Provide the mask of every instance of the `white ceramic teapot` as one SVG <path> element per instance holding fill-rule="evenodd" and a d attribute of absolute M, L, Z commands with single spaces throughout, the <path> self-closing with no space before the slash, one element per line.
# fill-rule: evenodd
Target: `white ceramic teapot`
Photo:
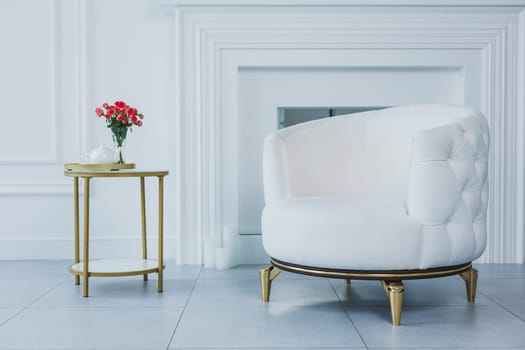
<path fill-rule="evenodd" d="M 110 148 L 103 144 L 102 144 L 97 147 L 91 150 L 84 153 L 84 162 L 88 164 L 105 164 L 116 163 L 118 160 L 118 153 L 114 149 Z"/>

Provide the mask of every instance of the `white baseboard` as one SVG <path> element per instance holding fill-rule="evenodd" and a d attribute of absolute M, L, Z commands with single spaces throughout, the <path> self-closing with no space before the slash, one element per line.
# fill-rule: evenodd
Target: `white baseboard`
<path fill-rule="evenodd" d="M 22 260 L 45 259 L 74 259 L 74 243 L 73 239 L 47 238 L 45 239 L 0 239 L 0 260 Z M 141 238 L 92 238 L 90 241 L 89 254 L 91 259 L 111 257 L 120 258 L 140 257 L 142 253 L 141 242 Z M 175 239 L 170 237 L 164 239 L 164 259 L 175 259 Z M 148 238 L 148 257 L 157 258 L 157 239 L 152 239 Z M 82 256 L 82 239 L 81 244 L 80 256 Z"/>
<path fill-rule="evenodd" d="M 0 239 L 0 260 L 26 260 L 49 259 L 74 259 L 74 242 L 72 239 L 50 238 L 43 239 Z M 90 257 L 94 259 L 106 257 L 124 258 L 141 256 L 141 240 L 138 238 L 92 238 L 90 241 Z M 260 235 L 239 235 L 239 246 L 238 260 L 239 264 L 264 264 L 269 262 L 269 257 L 265 252 L 262 245 L 262 239 Z M 164 237 L 164 259 L 175 259 L 175 237 Z M 157 258 L 157 239 L 148 239 L 148 256 L 152 258 Z M 81 247 L 80 254 L 82 257 L 82 248 L 83 240 L 81 240 Z"/>

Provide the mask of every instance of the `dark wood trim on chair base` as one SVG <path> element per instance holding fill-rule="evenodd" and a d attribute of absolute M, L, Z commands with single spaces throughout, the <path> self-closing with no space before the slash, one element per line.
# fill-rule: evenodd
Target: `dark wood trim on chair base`
<path fill-rule="evenodd" d="M 380 280 L 385 291 L 390 300 L 392 324 L 397 327 L 400 324 L 404 290 L 403 279 L 419 279 L 443 277 L 458 274 L 465 280 L 467 293 L 468 302 L 472 303 L 475 299 L 477 280 L 477 270 L 473 268 L 471 262 L 460 265 L 438 268 L 419 270 L 355 270 L 333 269 L 305 266 L 284 262 L 271 257 L 271 266 L 264 268 L 260 271 L 260 277 L 262 296 L 263 301 L 268 302 L 270 295 L 270 290 L 273 279 L 277 277 L 281 271 L 285 271 L 313 276 L 344 279 L 347 287 L 352 279 L 375 280 Z"/>
<path fill-rule="evenodd" d="M 271 258 L 271 264 L 280 270 L 296 273 L 321 277 L 347 279 L 378 280 L 396 280 L 419 279 L 443 277 L 462 273 L 472 268 L 471 262 L 464 264 L 447 267 L 419 270 L 355 270 L 333 269 L 313 267 L 294 264 L 285 262 Z"/>

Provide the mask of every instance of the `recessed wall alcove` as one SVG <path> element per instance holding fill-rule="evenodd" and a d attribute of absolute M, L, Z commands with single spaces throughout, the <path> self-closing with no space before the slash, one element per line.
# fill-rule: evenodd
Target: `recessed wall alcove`
<path fill-rule="evenodd" d="M 171 165 L 180 171 L 172 196 L 177 199 L 177 255 L 179 263 L 203 263 L 213 266 L 215 249 L 228 243 L 237 263 L 261 262 L 265 259 L 259 236 L 236 235 L 243 231 L 257 232 L 257 212 L 261 209 L 260 155 L 264 134 L 277 128 L 278 109 L 282 107 L 355 106 L 389 106 L 417 103 L 448 103 L 471 106 L 484 112 L 488 117 L 492 135 L 492 150 L 489 168 L 490 194 L 488 247 L 480 262 L 522 262 L 524 257 L 523 234 L 523 168 L 524 70 L 521 64 L 525 58 L 517 43 L 524 40 L 524 24 L 523 5 L 494 1 L 411 1 L 278 1 L 268 2 L 158 0 L 162 4 L 174 8 L 176 68 L 174 77 L 176 113 L 171 126 L 176 133 L 171 146 L 175 150 Z M 235 240 L 224 238 L 224 232 L 235 233 Z"/>
<path fill-rule="evenodd" d="M 310 112 L 310 120 L 326 112 L 318 105 L 343 106 L 338 114 L 381 108 L 381 107 L 415 103 L 440 103 L 463 104 L 465 85 L 463 70 L 460 66 L 436 66 L 417 66 L 388 67 L 385 59 L 384 65 L 375 67 L 359 66 L 355 67 L 255 68 L 241 68 L 238 73 L 238 112 L 237 129 L 238 169 L 238 187 L 233 182 L 228 192 L 238 192 L 238 210 L 236 219 L 232 209 L 229 222 L 237 221 L 239 234 L 260 234 L 260 217 L 264 204 L 262 181 L 262 154 L 264 137 L 279 128 L 279 118 L 285 104 L 290 113 L 295 109 L 303 115 Z M 291 121 L 283 120 L 287 126 Z M 335 54 L 345 56 L 341 51 Z M 298 118 L 299 114 L 295 112 L 294 117 Z M 369 108 L 358 108 L 363 105 Z M 234 154 L 233 151 L 225 156 Z"/>

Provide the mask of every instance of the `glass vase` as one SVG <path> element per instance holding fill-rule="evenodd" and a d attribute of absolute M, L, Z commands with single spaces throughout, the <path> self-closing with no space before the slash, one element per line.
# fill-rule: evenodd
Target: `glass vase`
<path fill-rule="evenodd" d="M 124 158 L 124 154 L 123 154 L 128 128 L 129 127 L 122 126 L 118 126 L 120 127 L 115 127 L 111 128 L 113 136 L 114 147 L 115 149 L 117 161 L 120 165 L 125 163 Z"/>

